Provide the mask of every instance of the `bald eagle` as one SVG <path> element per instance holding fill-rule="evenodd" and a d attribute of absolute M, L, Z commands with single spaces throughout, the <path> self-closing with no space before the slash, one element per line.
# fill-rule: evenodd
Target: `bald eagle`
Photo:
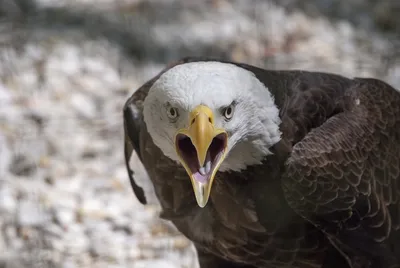
<path fill-rule="evenodd" d="M 233 267 L 264 268 L 270 267 L 335 268 L 369 267 L 373 268 L 400 267 L 400 93 L 383 81 L 369 78 L 350 79 L 333 74 L 292 70 L 288 71 L 265 70 L 249 65 L 207 58 L 185 58 L 170 65 L 140 88 L 129 98 L 124 107 L 125 157 L 132 188 L 140 202 L 146 203 L 144 192 L 135 182 L 135 175 L 128 163 L 134 149 L 148 173 L 162 208 L 161 217 L 171 221 L 196 247 L 201 268 Z"/>

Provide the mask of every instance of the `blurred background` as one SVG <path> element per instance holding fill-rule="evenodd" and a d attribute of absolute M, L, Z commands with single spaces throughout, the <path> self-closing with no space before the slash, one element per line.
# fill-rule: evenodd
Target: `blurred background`
<path fill-rule="evenodd" d="M 126 0 L 0 0 L 0 268 L 39 267 L 80 267 L 188 268 L 197 267 L 196 255 L 191 244 L 168 223 L 158 219 L 159 209 L 155 200 L 147 206 L 142 206 L 133 195 L 125 169 L 123 155 L 122 107 L 127 98 L 142 84 L 160 71 L 167 63 L 185 56 L 211 56 L 243 62 L 270 69 L 301 69 L 334 72 L 350 77 L 366 76 L 379 78 L 400 89 L 400 1 L 394 0 Z M 152 189 L 137 158 L 133 157 L 132 163 L 150 195 Z"/>

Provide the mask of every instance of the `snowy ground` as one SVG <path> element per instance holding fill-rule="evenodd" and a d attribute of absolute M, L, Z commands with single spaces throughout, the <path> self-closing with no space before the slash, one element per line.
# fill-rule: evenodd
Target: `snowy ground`
<path fill-rule="evenodd" d="M 297 1 L 283 1 L 281 7 L 271 1 L 253 0 L 245 1 L 109 0 L 39 0 L 35 3 L 28 0 L 0 0 L 0 267 L 135 267 L 197 267 L 196 256 L 190 243 L 167 223 L 158 219 L 158 207 L 153 204 L 143 207 L 132 194 L 123 161 L 122 118 L 121 109 L 126 99 L 143 83 L 159 71 L 166 62 L 188 55 L 220 56 L 273 69 L 303 69 L 335 72 L 348 76 L 369 76 L 381 78 L 400 89 L 400 39 L 393 27 L 399 32 L 399 21 L 389 16 L 397 4 L 388 1 L 388 20 L 384 33 L 375 16 L 379 7 L 366 3 L 346 21 L 342 17 L 322 12 L 326 1 L 322 1 L 310 12 L 310 5 L 298 8 Z M 146 176 L 136 158 L 137 169 L 145 182 Z M 340 10 L 347 10 L 342 1 L 335 1 Z"/>

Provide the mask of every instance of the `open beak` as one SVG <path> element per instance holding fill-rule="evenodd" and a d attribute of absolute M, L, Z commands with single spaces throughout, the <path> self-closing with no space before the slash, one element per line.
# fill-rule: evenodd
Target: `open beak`
<path fill-rule="evenodd" d="M 197 202 L 200 207 L 204 207 L 207 203 L 210 195 L 211 188 L 216 172 L 223 161 L 225 157 L 227 145 L 227 134 L 225 130 L 215 128 L 214 123 L 214 118 L 211 109 L 206 106 L 199 105 L 190 113 L 189 122 L 189 127 L 178 131 L 175 138 L 175 148 L 182 164 L 190 177 Z"/>

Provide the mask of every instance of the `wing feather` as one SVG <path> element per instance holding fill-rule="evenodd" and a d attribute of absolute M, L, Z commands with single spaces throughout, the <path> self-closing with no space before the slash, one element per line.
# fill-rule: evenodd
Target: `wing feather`
<path fill-rule="evenodd" d="M 285 175 L 282 181 L 284 192 L 290 206 L 302 216 L 325 231 L 342 239 L 341 235 L 348 234 L 352 230 L 365 234 L 374 243 L 379 243 L 388 239 L 391 233 L 399 228 L 400 194 L 399 188 L 400 182 L 400 94 L 393 88 L 381 81 L 370 79 L 356 79 L 357 83 L 346 93 L 345 97 L 350 104 L 341 112 L 328 119 L 325 123 L 309 132 L 301 141 L 294 145 L 292 153 L 287 162 Z M 358 243 L 362 242 L 351 242 L 346 238 L 347 244 Z"/>

